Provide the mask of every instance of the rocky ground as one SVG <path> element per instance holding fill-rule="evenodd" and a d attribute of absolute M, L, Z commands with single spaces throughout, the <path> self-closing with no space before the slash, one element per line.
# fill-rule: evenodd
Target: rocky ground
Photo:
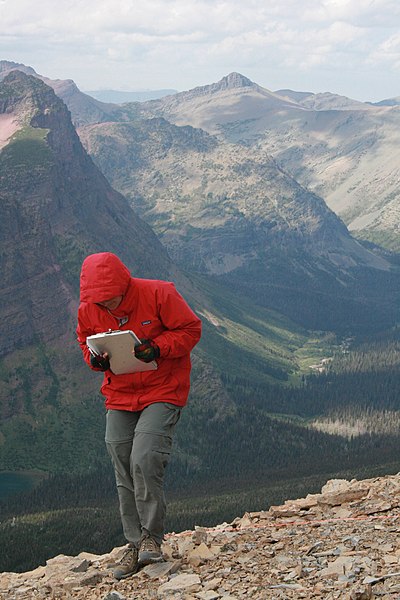
<path fill-rule="evenodd" d="M 366 600 L 377 598 L 388 600 L 400 599 L 400 474 L 396 475 L 360 481 L 331 480 L 322 489 L 320 494 L 309 495 L 303 499 L 286 501 L 284 505 L 272 507 L 267 511 L 247 514 L 229 524 L 225 523 L 210 529 L 202 528 L 168 535 L 163 547 L 165 562 L 145 567 L 137 574 L 121 582 L 113 580 L 110 568 L 125 548 L 117 548 L 108 554 L 100 556 L 82 553 L 77 557 L 58 556 L 32 572 L 22 574 L 0 573 L 0 600 L 56 599 L 63 600 L 159 600 L 171 598 L 177 600 L 238 600 L 250 598 L 256 600 L 301 599 L 325 599 Z"/>

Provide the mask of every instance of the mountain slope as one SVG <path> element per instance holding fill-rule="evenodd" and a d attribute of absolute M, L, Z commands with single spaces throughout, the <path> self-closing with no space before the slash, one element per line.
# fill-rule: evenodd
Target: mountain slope
<path fill-rule="evenodd" d="M 262 386 L 269 382 L 286 382 L 298 374 L 302 365 L 296 354 L 304 346 L 309 348 L 310 334 L 287 319 L 251 303 L 244 303 L 240 297 L 203 278 L 184 275 L 174 264 L 149 226 L 133 212 L 125 198 L 113 190 L 84 150 L 73 126 L 67 108 L 48 86 L 37 78 L 13 70 L 0 85 L 0 127 L 0 138 L 4 141 L 0 152 L 1 206 L 0 318 L 3 324 L 0 335 L 1 360 L 0 379 L 0 465 L 3 470 L 32 469 L 81 471 L 93 467 L 93 455 L 103 465 L 107 460 L 103 446 L 103 404 L 98 396 L 99 378 L 87 369 L 74 338 L 80 264 L 88 253 L 107 250 L 117 252 L 135 275 L 173 280 L 191 304 L 203 317 L 205 335 L 194 356 L 192 404 L 178 456 L 181 472 L 201 471 L 211 477 L 203 458 L 204 443 L 210 451 L 217 443 L 211 432 L 198 438 L 196 429 L 203 420 L 212 421 L 217 430 L 239 410 L 223 377 L 231 372 L 244 378 L 251 377 L 252 385 Z M 315 352 L 329 352 L 329 343 L 315 339 Z M 238 432 L 238 437 L 247 435 L 244 429 Z"/>
<path fill-rule="evenodd" d="M 145 117 L 156 116 L 162 116 L 177 125 L 190 125 L 197 128 L 201 128 L 210 133 L 216 134 L 224 130 L 225 126 L 233 121 L 257 122 L 263 115 L 289 109 L 304 110 L 302 106 L 290 99 L 282 97 L 254 83 L 239 73 L 231 73 L 216 83 L 197 88 L 138 105 L 131 105 L 132 115 L 140 115 Z M 125 108 L 128 114 L 129 104 Z"/>
<path fill-rule="evenodd" d="M 345 220 L 351 230 L 362 232 L 363 237 L 379 240 L 391 248 L 398 249 L 399 196 L 397 192 L 399 155 L 398 133 L 400 122 L 400 112 L 396 106 L 373 106 L 330 93 L 316 94 L 280 90 L 274 93 L 262 88 L 241 75 L 234 73 L 214 84 L 141 105 L 131 105 L 131 115 L 164 117 L 173 123 L 201 128 L 228 141 L 254 145 L 255 150 L 270 153 L 281 167 L 303 185 L 323 198 L 332 209 Z"/>
<path fill-rule="evenodd" d="M 363 247 L 350 236 L 343 223 L 329 210 L 321 199 L 309 192 L 279 168 L 265 151 L 238 144 L 227 143 L 190 127 L 178 127 L 158 118 L 121 124 L 105 123 L 79 129 L 80 137 L 97 164 L 116 188 L 132 201 L 133 206 L 157 232 L 175 260 L 186 269 L 219 277 L 227 284 L 251 296 L 256 303 L 276 308 L 310 328 L 326 329 L 365 326 L 374 314 L 375 323 L 394 318 L 394 287 L 389 262 Z M 374 278 L 389 291 L 386 300 L 377 292 Z"/>
<path fill-rule="evenodd" d="M 258 140 L 257 147 L 271 153 L 275 160 L 304 185 L 324 198 L 329 206 L 348 224 L 350 230 L 357 233 L 362 232 L 364 237 L 381 242 L 388 247 L 399 250 L 398 225 L 400 213 L 400 203 L 398 191 L 399 159 L 398 129 L 400 124 L 400 112 L 396 109 L 379 108 L 372 112 L 363 110 L 322 111 L 310 113 L 302 118 L 289 115 L 279 121 L 270 123 Z"/>
<path fill-rule="evenodd" d="M 2 331 L 2 354 L 15 349 L 23 339 L 27 342 L 45 335 L 48 339 L 60 334 L 58 322 L 68 317 L 69 310 L 51 311 L 53 296 L 57 297 L 64 310 L 72 300 L 72 292 L 61 274 L 67 248 L 83 256 L 91 250 L 101 250 L 102 242 L 120 253 L 126 259 L 133 254 L 134 248 L 141 248 L 151 239 L 151 250 L 147 252 L 139 251 L 137 265 L 131 265 L 138 274 L 153 274 L 173 272 L 174 268 L 152 231 L 131 211 L 122 197 L 112 189 L 82 148 L 78 137 L 70 122 L 66 107 L 47 86 L 37 79 L 14 71 L 5 78 L 0 88 L 0 113 L 15 122 L 16 130 L 1 151 L 0 162 L 2 223 L 7 225 L 2 230 L 2 249 L 1 278 L 3 294 L 2 317 L 7 326 Z M 42 302 L 43 285 L 49 285 L 47 305 Z"/>

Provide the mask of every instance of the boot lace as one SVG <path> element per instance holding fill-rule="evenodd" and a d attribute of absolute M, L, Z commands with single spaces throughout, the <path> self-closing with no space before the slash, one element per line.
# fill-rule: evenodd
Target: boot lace
<path fill-rule="evenodd" d="M 121 566 L 130 566 L 133 561 L 134 561 L 135 557 L 134 555 L 136 551 L 136 549 L 132 547 L 127 547 L 129 548 L 126 548 L 119 562 L 120 567 Z"/>
<path fill-rule="evenodd" d="M 149 552 L 160 552 L 160 547 L 157 543 L 152 537 L 148 536 L 146 536 L 142 541 L 140 546 L 140 550 L 142 551 Z"/>

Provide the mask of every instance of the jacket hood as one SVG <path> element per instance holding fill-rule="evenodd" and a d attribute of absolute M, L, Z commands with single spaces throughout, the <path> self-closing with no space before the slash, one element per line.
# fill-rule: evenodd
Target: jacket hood
<path fill-rule="evenodd" d="M 81 302 L 95 303 L 105 301 L 120 295 L 124 296 L 128 290 L 131 279 L 131 275 L 129 270 L 119 258 L 115 254 L 106 252 L 89 255 L 85 260 L 82 265 L 80 277 L 80 298 Z"/>

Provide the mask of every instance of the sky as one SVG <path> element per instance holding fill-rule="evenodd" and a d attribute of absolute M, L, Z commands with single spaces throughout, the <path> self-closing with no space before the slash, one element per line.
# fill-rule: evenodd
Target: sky
<path fill-rule="evenodd" d="M 272 91 L 284 88 L 315 93 L 328 91 L 364 101 L 376 101 L 400 95 L 400 0 L 36 0 L 0 0 L 0 60 L 9 60 L 31 66 L 40 74 L 54 79 L 73 79 L 82 91 L 106 89 L 122 90 L 171 89 L 181 91 L 213 83 L 232 72 L 239 72 L 258 84 Z"/>

